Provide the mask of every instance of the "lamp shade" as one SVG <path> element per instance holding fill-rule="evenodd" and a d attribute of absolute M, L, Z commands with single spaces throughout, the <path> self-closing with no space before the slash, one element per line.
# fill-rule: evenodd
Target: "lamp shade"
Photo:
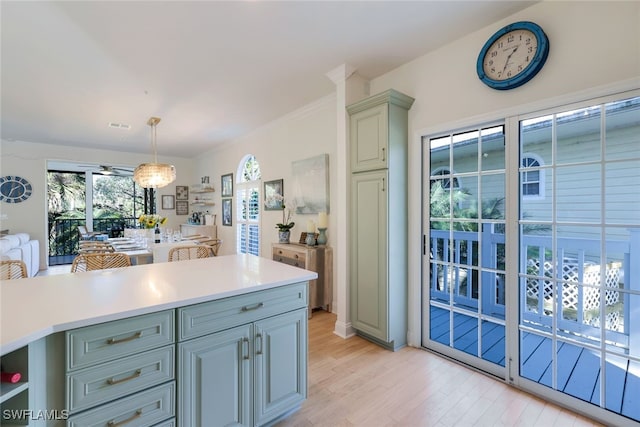
<path fill-rule="evenodd" d="M 136 167 L 134 171 L 134 181 L 144 188 L 161 188 L 166 186 L 176 179 L 176 170 L 174 166 L 169 164 L 153 163 L 143 163 Z"/>
<path fill-rule="evenodd" d="M 157 163 L 156 134 L 156 127 L 161 119 L 157 117 L 151 117 L 147 123 L 151 129 L 151 138 L 154 157 L 154 163 L 141 163 L 134 171 L 134 181 L 143 188 L 161 188 L 166 186 L 176 179 L 176 170 L 174 166 L 169 164 Z"/>

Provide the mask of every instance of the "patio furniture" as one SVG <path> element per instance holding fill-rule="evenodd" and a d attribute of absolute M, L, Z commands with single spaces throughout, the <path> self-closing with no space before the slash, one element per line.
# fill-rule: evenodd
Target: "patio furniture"
<path fill-rule="evenodd" d="M 127 267 L 131 266 L 130 257 L 124 253 L 114 252 L 112 253 L 93 253 L 79 254 L 74 260 L 71 269 L 72 273 L 96 270 L 116 268 Z"/>
<path fill-rule="evenodd" d="M 26 265 L 23 261 L 19 260 L 2 260 L 0 263 L 0 280 L 10 280 L 24 278 L 28 278 Z"/>
<path fill-rule="evenodd" d="M 85 225 L 78 225 L 77 228 L 80 235 L 81 240 L 89 240 L 98 235 L 103 233 L 93 231 L 91 232 L 88 231 Z"/>
<path fill-rule="evenodd" d="M 169 249 L 168 260 L 169 262 L 201 258 L 207 258 L 213 255 L 210 247 L 205 245 L 190 245 L 186 246 L 180 246 Z"/>

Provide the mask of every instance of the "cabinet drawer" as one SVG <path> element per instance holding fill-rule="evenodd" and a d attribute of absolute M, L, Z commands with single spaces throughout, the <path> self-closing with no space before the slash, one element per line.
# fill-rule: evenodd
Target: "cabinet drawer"
<path fill-rule="evenodd" d="M 145 427 L 154 425 L 175 416 L 175 384 L 172 382 L 111 403 L 70 417 L 67 423 L 67 427 L 101 427 L 112 426 Z"/>
<path fill-rule="evenodd" d="M 291 265 L 295 265 L 301 267 L 305 267 L 306 257 L 306 252 L 299 252 L 291 250 L 279 248 L 273 248 L 273 259 Z M 297 262 L 300 264 L 293 264 Z"/>
<path fill-rule="evenodd" d="M 174 379 L 175 361 L 175 354 L 174 345 L 158 349 L 106 363 L 93 367 L 75 371 L 67 375 L 67 407 L 72 413 L 95 406 L 168 381 Z"/>
<path fill-rule="evenodd" d="M 72 370 L 108 361 L 142 351 L 174 343 L 175 338 L 174 327 L 174 314 L 172 310 L 160 312 L 86 327 L 66 332 L 67 360 L 67 370 Z"/>
<path fill-rule="evenodd" d="M 152 427 L 176 427 L 176 420 L 174 419 L 170 419 L 155 425 Z"/>
<path fill-rule="evenodd" d="M 195 305 L 178 309 L 178 337 L 180 341 L 197 337 L 226 329 L 285 312 L 305 307 L 308 305 L 307 282 L 303 282 L 267 290 Z"/>

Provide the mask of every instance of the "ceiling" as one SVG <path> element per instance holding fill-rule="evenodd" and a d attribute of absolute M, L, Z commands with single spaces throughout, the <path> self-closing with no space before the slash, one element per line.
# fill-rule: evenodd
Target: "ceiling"
<path fill-rule="evenodd" d="M 157 128 L 158 154 L 190 158 L 240 136 L 334 91 L 334 85 L 325 74 L 343 64 L 350 64 L 365 78 L 374 78 L 447 43 L 508 16 L 536 2 L 528 1 L 242 1 L 97 1 L 33 2 L 1 1 L 1 135 L 2 139 L 146 153 L 152 150 L 147 122 L 150 115 L 163 118 Z M 131 126 L 127 129 L 108 125 L 112 123 Z"/>

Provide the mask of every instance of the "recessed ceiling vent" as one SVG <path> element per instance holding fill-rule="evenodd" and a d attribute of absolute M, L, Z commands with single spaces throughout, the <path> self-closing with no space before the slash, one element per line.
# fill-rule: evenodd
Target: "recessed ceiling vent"
<path fill-rule="evenodd" d="M 109 122 L 109 127 L 114 128 L 128 130 L 131 128 L 131 125 L 125 124 Z"/>

